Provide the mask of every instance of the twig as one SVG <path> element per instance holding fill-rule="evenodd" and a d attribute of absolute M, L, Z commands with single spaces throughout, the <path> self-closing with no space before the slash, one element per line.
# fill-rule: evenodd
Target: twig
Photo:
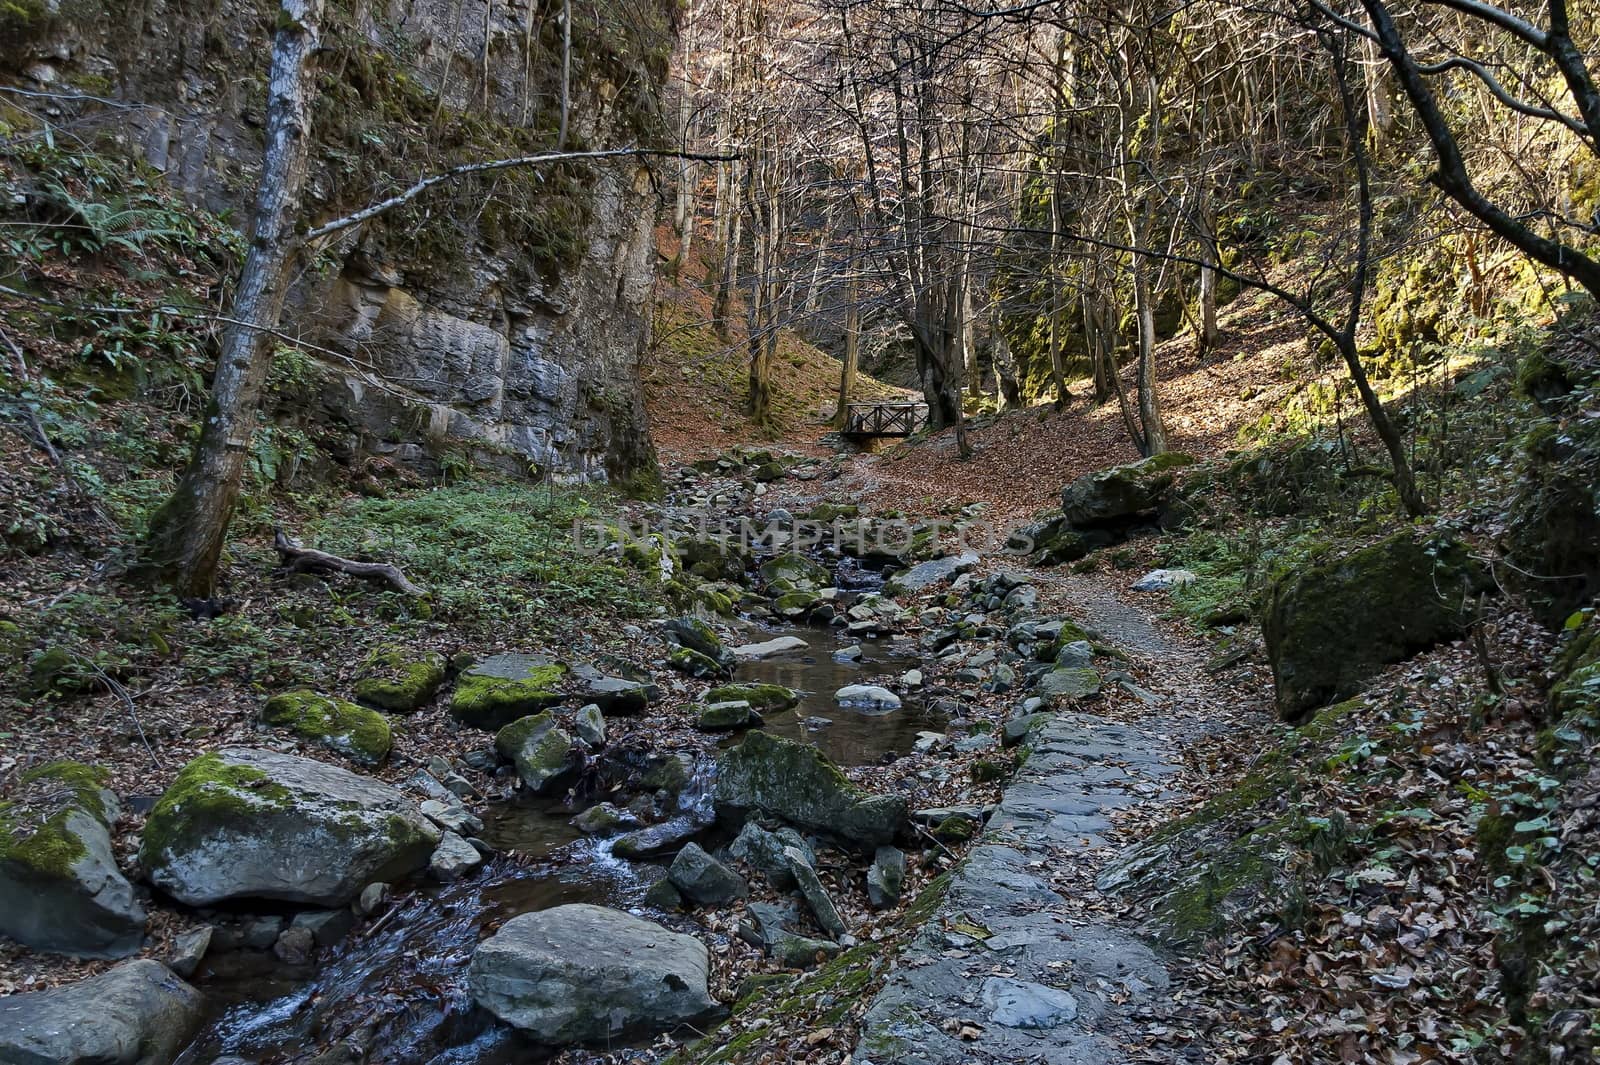
<path fill-rule="evenodd" d="M 140 738 L 157 769 L 164 769 L 163 764 L 148 740 L 133 700 L 125 687 L 98 666 L 95 666 L 95 672 L 99 680 L 109 691 L 118 696 L 125 706 L 134 724 Z"/>

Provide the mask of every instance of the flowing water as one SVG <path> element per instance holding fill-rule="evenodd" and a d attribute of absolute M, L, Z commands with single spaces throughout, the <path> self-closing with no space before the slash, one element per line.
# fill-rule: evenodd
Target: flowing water
<path fill-rule="evenodd" d="M 207 958 L 195 979 L 206 994 L 211 1021 L 178 1060 L 177 1065 L 207 1065 L 227 1055 L 266 1065 L 313 1062 L 317 1065 L 351 1065 L 363 1061 L 393 1065 L 493 1065 L 542 1062 L 552 1056 L 474 1006 L 465 987 L 465 973 L 474 947 L 493 929 L 518 914 L 580 901 L 617 907 L 672 924 L 674 918 L 643 908 L 644 892 L 664 871 L 660 865 L 630 863 L 612 855 L 609 841 L 584 837 L 568 823 L 577 810 L 549 802 L 507 802 L 485 812 L 483 840 L 511 857 L 497 857 L 469 878 L 444 886 L 420 880 L 399 894 L 387 911 L 319 955 L 314 966 L 286 966 L 267 952 L 242 951 Z M 736 680 L 780 683 L 803 693 L 798 708 L 766 714 L 767 731 L 814 744 L 842 765 L 874 764 L 909 752 L 919 730 L 941 728 L 943 722 L 909 698 L 901 710 L 874 714 L 837 705 L 832 693 L 848 684 L 888 681 L 918 664 L 916 657 L 875 641 L 862 641 L 859 660 L 842 660 L 834 654 L 852 643 L 836 628 L 778 627 L 759 639 L 792 634 L 808 641 L 807 652 L 739 666 Z M 711 821 L 709 757 L 681 798 L 677 815 L 705 825 Z M 875 575 L 843 567 L 839 583 L 845 587 L 872 587 Z"/>

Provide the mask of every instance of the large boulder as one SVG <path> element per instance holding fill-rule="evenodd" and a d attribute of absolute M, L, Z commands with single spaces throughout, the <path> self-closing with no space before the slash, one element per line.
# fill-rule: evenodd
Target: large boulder
<path fill-rule="evenodd" d="M 542 655 L 510 653 L 491 656 L 459 676 L 451 705 L 451 714 L 466 725 L 490 731 L 497 730 L 518 719 L 557 705 L 563 698 L 561 687 L 567 676 L 567 666 Z"/>
<path fill-rule="evenodd" d="M 361 764 L 370 766 L 381 764 L 392 748 L 392 735 L 388 721 L 381 713 L 350 702 L 303 689 L 276 694 L 268 699 L 262 711 L 262 722 L 269 726 L 283 729 Z"/>
<path fill-rule="evenodd" d="M 442 832 L 401 792 L 376 780 L 315 760 L 259 749 L 227 748 L 190 761 L 155 805 L 144 829 L 139 861 L 153 884 L 186 905 L 207 906 L 233 899 L 254 898 L 330 907 L 346 905 L 371 881 L 391 882 L 426 866 Z"/>
<path fill-rule="evenodd" d="M 1074 529 L 1123 527 L 1154 520 L 1177 479 L 1177 471 L 1196 462 L 1195 457 L 1170 451 L 1130 464 L 1095 471 L 1084 475 L 1062 490 L 1063 518 Z"/>
<path fill-rule="evenodd" d="M 495 738 L 495 747 L 500 755 L 513 763 L 523 784 L 535 794 L 551 794 L 563 791 L 584 764 L 582 752 L 568 733 L 558 725 L 553 713 L 546 712 L 518 719 L 499 730 Z"/>
<path fill-rule="evenodd" d="M 137 951 L 143 939 L 145 913 L 113 857 L 109 830 L 119 814 L 116 799 L 105 787 L 106 772 L 78 762 L 49 762 L 25 773 L 19 779 L 16 800 L 0 803 L 0 932 L 34 949 L 98 958 L 124 957 Z"/>
<path fill-rule="evenodd" d="M 869 850 L 890 842 L 907 819 L 906 801 L 890 795 L 871 796 L 852 783 L 826 756 L 810 745 L 753 731 L 737 746 L 725 751 L 718 759 L 714 796 L 719 815 L 737 820 L 752 812 L 759 812 L 809 830 L 828 833 Z"/>
<path fill-rule="evenodd" d="M 469 992 L 478 1004 L 500 1019 L 546 1044 L 595 1043 L 668 1031 L 712 1012 L 717 1005 L 708 992 L 709 956 L 702 942 L 620 911 L 587 904 L 572 904 L 514 917 L 475 950 L 468 971 Z"/>
<path fill-rule="evenodd" d="M 1486 573 L 1458 541 L 1404 531 L 1370 546 L 1283 576 L 1271 587 L 1262 626 L 1266 647 L 1273 668 L 1278 709 L 1285 720 L 1298 721 L 1315 709 L 1356 694 L 1384 665 L 1402 660 L 1464 632 L 1472 612 L 1471 600 L 1486 586 Z"/>
<path fill-rule="evenodd" d="M 143 959 L 124 962 L 104 973 L 60 988 L 0 997 L 0 1063 L 7 1065 L 169 1065 L 202 1020 L 202 995 L 157 961 Z"/>

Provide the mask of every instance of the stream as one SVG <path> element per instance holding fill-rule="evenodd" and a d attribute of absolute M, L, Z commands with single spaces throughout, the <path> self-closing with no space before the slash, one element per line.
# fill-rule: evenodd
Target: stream
<path fill-rule="evenodd" d="M 569 821 L 586 806 L 519 800 L 493 804 L 483 812 L 483 840 L 502 854 L 462 881 L 441 885 L 420 878 L 406 885 L 377 916 L 303 966 L 286 965 L 267 951 L 234 951 L 205 959 L 194 980 L 207 995 L 209 1021 L 175 1065 L 209 1065 L 221 1057 L 274 1065 L 285 1062 L 348 1065 L 367 1060 L 397 1065 L 547 1061 L 555 1052 L 534 1045 L 475 1006 L 465 989 L 467 964 L 475 945 L 501 923 L 518 914 L 580 901 L 616 907 L 689 931 L 681 916 L 652 911 L 643 902 L 646 891 L 665 872 L 665 864 L 626 861 L 612 855 L 610 840 L 585 837 Z M 920 663 L 913 650 L 874 640 L 859 641 L 860 659 L 844 659 L 836 653 L 858 644 L 830 626 L 764 626 L 747 636 L 754 641 L 792 634 L 808 641 L 806 652 L 738 665 L 734 680 L 780 683 L 803 694 L 797 708 L 765 714 L 768 732 L 814 744 L 842 765 L 874 764 L 910 752 L 918 732 L 944 724 L 911 697 L 896 712 L 869 713 L 836 705 L 832 694 L 843 685 L 893 678 Z M 709 755 L 680 799 L 680 815 L 710 822 Z M 857 589 L 875 583 L 872 576 L 845 566 L 838 576 Z"/>

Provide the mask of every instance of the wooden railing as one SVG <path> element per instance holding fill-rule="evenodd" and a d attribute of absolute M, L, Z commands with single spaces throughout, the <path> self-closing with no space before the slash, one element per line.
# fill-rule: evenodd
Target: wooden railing
<path fill-rule="evenodd" d="M 844 432 L 844 436 L 864 438 L 887 436 L 909 436 L 925 425 L 928 419 L 928 411 L 926 403 L 910 402 L 878 402 L 874 403 L 853 403 L 848 406 Z"/>

